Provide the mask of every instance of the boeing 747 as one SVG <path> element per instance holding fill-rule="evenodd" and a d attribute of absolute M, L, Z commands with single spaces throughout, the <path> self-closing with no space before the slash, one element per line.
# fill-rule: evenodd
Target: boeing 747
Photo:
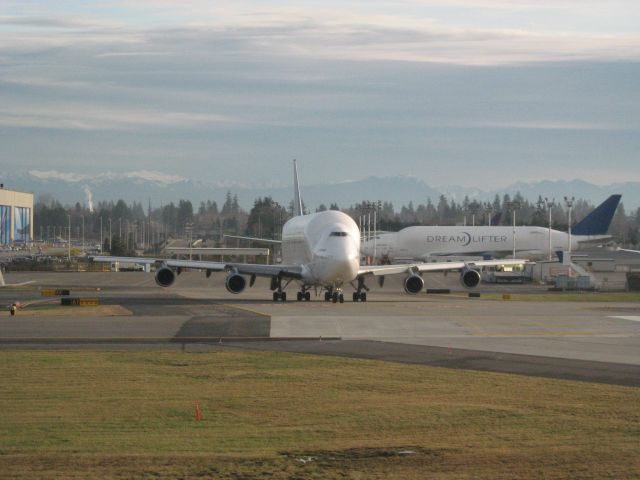
<path fill-rule="evenodd" d="M 286 289 L 292 282 L 298 286 L 297 301 L 307 301 L 311 300 L 310 289 L 319 287 L 325 291 L 324 301 L 344 302 L 343 287 L 351 284 L 355 290 L 352 295 L 352 301 L 366 301 L 368 288 L 365 281 L 377 276 L 381 286 L 386 275 L 404 275 L 404 291 L 409 294 L 417 294 L 424 288 L 424 281 L 421 274 L 428 271 L 460 270 L 460 280 L 463 286 L 474 289 L 481 281 L 479 269 L 485 266 L 510 265 L 520 265 L 526 262 L 522 260 L 495 260 L 468 262 L 417 263 L 393 265 L 360 266 L 360 231 L 358 226 L 350 216 L 340 211 L 326 211 L 309 214 L 303 214 L 296 164 L 294 160 L 295 216 L 285 223 L 282 232 L 282 263 L 274 265 L 216 262 L 153 258 L 97 256 L 92 259 L 98 262 L 136 262 L 156 265 L 155 281 L 160 287 L 168 287 L 173 285 L 180 271 L 186 268 L 203 270 L 208 277 L 212 272 L 228 271 L 225 283 L 226 289 L 231 293 L 237 294 L 252 286 L 257 276 L 270 277 L 273 301 L 286 301 Z"/>

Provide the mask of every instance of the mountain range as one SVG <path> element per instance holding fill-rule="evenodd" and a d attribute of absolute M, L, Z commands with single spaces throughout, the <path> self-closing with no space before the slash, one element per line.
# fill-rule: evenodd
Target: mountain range
<path fill-rule="evenodd" d="M 196 208 L 201 201 L 212 200 L 221 205 L 228 191 L 237 196 L 241 207 L 250 209 L 255 198 L 269 196 L 283 205 L 288 205 L 293 196 L 291 186 L 261 187 L 219 184 L 151 171 L 133 171 L 121 173 L 104 173 L 95 175 L 32 170 L 24 172 L 0 173 L 0 181 L 7 189 L 34 192 L 38 198 L 52 197 L 64 204 L 85 204 L 122 199 L 128 202 L 136 201 L 146 205 L 149 200 L 155 206 L 184 199 L 191 200 Z M 429 197 L 434 204 L 442 194 L 460 203 L 466 195 L 479 201 L 493 200 L 496 194 L 501 196 L 506 193 L 512 196 L 518 192 L 525 198 L 535 202 L 539 196 L 553 198 L 560 202 L 565 195 L 598 204 L 611 194 L 620 193 L 627 213 L 640 207 L 640 182 L 629 182 L 606 185 L 596 185 L 580 180 L 548 180 L 532 182 L 518 182 L 502 189 L 486 189 L 455 186 L 433 187 L 415 177 L 370 177 L 358 180 L 326 184 L 302 184 L 302 193 L 306 206 L 312 210 L 319 205 L 336 203 L 341 207 L 348 207 L 364 200 L 379 200 L 392 202 L 397 211 L 402 205 L 425 203 Z"/>

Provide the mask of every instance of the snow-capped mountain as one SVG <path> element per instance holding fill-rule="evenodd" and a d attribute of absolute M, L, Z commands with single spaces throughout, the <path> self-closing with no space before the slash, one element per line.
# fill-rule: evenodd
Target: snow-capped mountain
<path fill-rule="evenodd" d="M 155 171 L 141 170 L 117 173 L 107 172 L 95 175 L 73 172 L 32 170 L 27 172 L 0 173 L 0 181 L 9 189 L 34 192 L 37 198 L 48 195 L 64 204 L 87 204 L 90 199 L 95 204 L 101 201 L 115 201 L 119 199 L 141 202 L 145 205 L 150 200 L 153 205 L 165 204 L 183 199 L 191 200 L 196 205 L 201 201 L 212 200 L 222 204 L 228 191 L 237 196 L 242 207 L 248 209 L 258 197 L 270 196 L 283 205 L 288 205 L 292 198 L 292 187 L 253 187 L 244 185 L 207 182 Z M 631 182 L 600 186 L 580 180 L 558 181 L 519 182 L 505 188 L 494 190 L 453 186 L 433 188 L 420 179 L 410 177 L 369 177 L 364 179 L 328 184 L 302 184 L 302 191 L 305 203 L 311 210 L 321 204 L 337 203 L 341 207 L 347 207 L 364 200 L 379 200 L 392 202 L 396 209 L 403 205 L 424 203 L 430 198 L 435 204 L 441 194 L 460 203 L 466 197 L 483 201 L 492 200 L 497 195 L 520 193 L 531 201 L 536 201 L 539 196 L 561 200 L 563 196 L 572 196 L 597 204 L 613 193 L 620 193 L 627 212 L 640 207 L 640 182 Z"/>

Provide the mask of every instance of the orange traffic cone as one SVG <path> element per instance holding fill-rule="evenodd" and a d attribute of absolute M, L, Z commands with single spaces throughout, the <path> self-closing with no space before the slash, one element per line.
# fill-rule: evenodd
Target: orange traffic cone
<path fill-rule="evenodd" d="M 197 421 L 201 421 L 201 414 L 199 405 L 197 401 L 195 403 L 195 420 Z"/>

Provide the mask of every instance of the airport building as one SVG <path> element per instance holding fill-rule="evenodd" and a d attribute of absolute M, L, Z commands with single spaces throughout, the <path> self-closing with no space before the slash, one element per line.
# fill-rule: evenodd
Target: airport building
<path fill-rule="evenodd" d="M 33 193 L 21 192 L 5 189 L 3 184 L 0 184 L 0 245 L 10 245 L 15 243 L 30 244 L 33 240 L 33 211 L 34 197 Z"/>

